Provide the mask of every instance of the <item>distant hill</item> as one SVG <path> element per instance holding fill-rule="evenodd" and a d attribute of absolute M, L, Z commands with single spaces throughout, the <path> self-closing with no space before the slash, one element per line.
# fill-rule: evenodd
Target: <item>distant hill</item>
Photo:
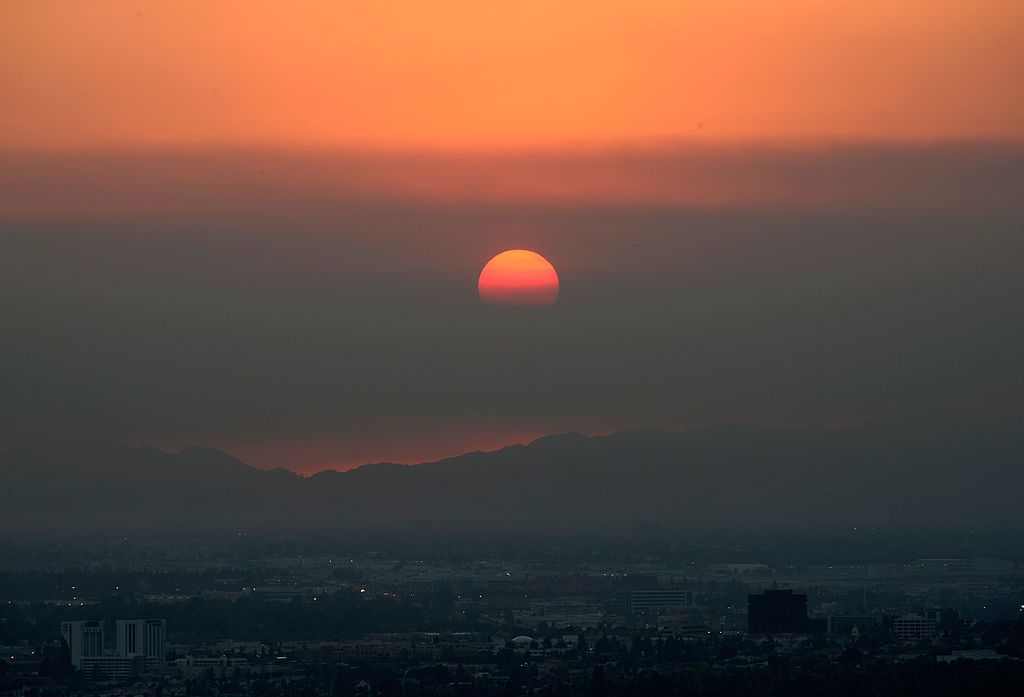
<path fill-rule="evenodd" d="M 215 449 L 191 447 L 177 453 L 92 439 L 65 439 L 17 447 L 0 455 L 0 524 L 6 529 L 52 528 L 285 527 L 331 526 L 352 523 L 404 523 L 425 518 L 437 523 L 536 528 L 570 526 L 596 529 L 646 522 L 701 528 L 800 528 L 848 525 L 896 524 L 919 528 L 972 524 L 1021 527 L 1024 515 L 1024 429 L 1008 426 L 978 428 L 900 427 L 893 424 L 873 423 L 844 429 L 724 426 L 675 432 L 636 430 L 597 438 L 567 433 L 491 452 L 477 452 L 422 465 L 372 464 L 345 472 L 326 471 L 306 478 L 285 470 L 264 471 L 249 466 Z"/>

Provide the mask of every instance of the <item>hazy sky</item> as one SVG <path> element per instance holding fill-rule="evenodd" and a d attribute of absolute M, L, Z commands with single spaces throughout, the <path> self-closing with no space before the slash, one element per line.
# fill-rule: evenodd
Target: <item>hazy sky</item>
<path fill-rule="evenodd" d="M 1017 1 L 791 2 L 379 3 L 5 2 L 0 14 L 0 444 L 67 433 L 98 433 L 171 447 L 194 443 L 222 447 L 255 464 L 311 470 L 383 459 L 418 461 L 549 433 L 745 421 L 769 424 L 855 422 L 890 411 L 934 409 L 996 415 L 1020 410 L 1024 340 L 1024 89 L 1023 4 Z M 556 265 L 562 284 L 559 303 L 551 309 L 484 307 L 475 296 L 476 275 L 491 256 L 513 246 L 535 249 Z"/>

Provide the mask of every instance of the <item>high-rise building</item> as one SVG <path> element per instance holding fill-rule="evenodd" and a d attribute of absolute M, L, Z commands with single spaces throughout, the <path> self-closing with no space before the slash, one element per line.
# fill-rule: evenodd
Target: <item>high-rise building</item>
<path fill-rule="evenodd" d="M 166 620 L 160 619 L 117 620 L 117 655 L 123 657 L 144 656 L 147 670 L 152 670 L 165 664 L 166 658 Z"/>
<path fill-rule="evenodd" d="M 769 589 L 758 595 L 748 595 L 748 632 L 759 634 L 786 633 L 805 633 L 818 629 L 809 623 L 807 613 L 807 596 L 803 594 L 796 594 L 791 590 Z"/>
<path fill-rule="evenodd" d="M 101 619 L 88 621 L 65 621 L 61 623 L 62 651 L 67 661 L 76 668 L 82 669 L 82 659 L 103 656 L 105 640 L 104 623 Z"/>

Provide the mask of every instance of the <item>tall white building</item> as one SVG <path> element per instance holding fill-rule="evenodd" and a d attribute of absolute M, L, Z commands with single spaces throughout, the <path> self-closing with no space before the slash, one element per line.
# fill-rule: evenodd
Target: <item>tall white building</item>
<path fill-rule="evenodd" d="M 103 620 L 91 620 L 89 621 L 65 621 L 61 623 L 61 631 L 64 650 L 73 666 L 81 670 L 83 666 L 83 658 L 99 657 L 103 655 L 105 639 Z"/>
<path fill-rule="evenodd" d="M 122 657 L 145 656 L 146 670 L 153 670 L 165 664 L 166 656 L 166 621 L 162 619 L 117 620 L 117 655 Z"/>

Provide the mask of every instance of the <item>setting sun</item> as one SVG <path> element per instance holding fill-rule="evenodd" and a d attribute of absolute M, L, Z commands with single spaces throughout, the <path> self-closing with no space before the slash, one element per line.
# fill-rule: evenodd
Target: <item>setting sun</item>
<path fill-rule="evenodd" d="M 491 259 L 482 270 L 478 282 L 479 296 L 485 303 L 523 305 L 553 305 L 557 301 L 559 290 L 559 281 L 557 273 L 551 263 L 541 255 L 529 250 L 516 249 L 502 252 Z"/>

